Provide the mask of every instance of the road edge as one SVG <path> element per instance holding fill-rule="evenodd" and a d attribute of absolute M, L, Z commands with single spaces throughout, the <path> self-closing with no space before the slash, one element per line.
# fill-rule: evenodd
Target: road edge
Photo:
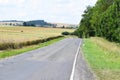
<path fill-rule="evenodd" d="M 80 52 L 82 56 L 88 67 L 88 68 L 93 75 L 94 79 L 95 80 L 100 80 L 98 76 L 95 74 L 94 69 L 93 71 L 90 65 L 85 57 L 84 53 L 83 52 L 82 48 L 80 48 Z M 81 46 L 85 45 L 84 44 L 84 42 L 83 42 Z"/>
<path fill-rule="evenodd" d="M 79 43 L 79 44 L 75 57 L 73 65 L 71 74 L 70 79 L 71 80 L 75 79 L 74 78 L 75 69 L 77 60 L 78 54 L 79 54 L 81 45 L 82 39 L 81 39 Z M 80 39 L 80 38 L 79 37 L 79 39 Z"/>

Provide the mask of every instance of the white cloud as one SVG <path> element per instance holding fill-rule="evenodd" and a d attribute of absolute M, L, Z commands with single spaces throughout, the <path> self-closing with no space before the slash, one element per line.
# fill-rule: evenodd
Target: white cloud
<path fill-rule="evenodd" d="M 25 2 L 25 0 L 0 0 L 0 5 L 17 5 L 21 4 Z"/>
<path fill-rule="evenodd" d="M 60 22 L 75 23 L 79 23 L 81 16 L 83 12 L 86 8 L 87 5 L 94 5 L 97 0 L 0 0 L 0 11 L 2 11 L 0 16 L 2 20 L 3 19 L 20 19 L 24 20 L 35 19 L 45 19 L 46 21 L 53 22 Z M 9 15 L 8 13 L 9 11 Z"/>

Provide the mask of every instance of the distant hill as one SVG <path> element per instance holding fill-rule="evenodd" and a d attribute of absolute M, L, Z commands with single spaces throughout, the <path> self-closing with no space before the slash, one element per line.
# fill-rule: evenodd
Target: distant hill
<path fill-rule="evenodd" d="M 2 20 L 4 21 L 0 21 L 1 22 L 24 22 L 24 21 L 12 20 Z"/>
<path fill-rule="evenodd" d="M 72 24 L 60 23 L 52 23 L 55 24 L 57 28 L 77 28 L 79 26 L 76 24 Z"/>
<path fill-rule="evenodd" d="M 5 21 L 0 21 L 0 25 L 14 26 L 28 26 L 41 27 L 48 27 L 61 28 L 76 28 L 79 26 L 74 24 L 58 23 L 49 23 L 43 20 L 37 20 L 25 21 L 11 20 L 3 20 Z"/>
<path fill-rule="evenodd" d="M 29 26 L 42 27 L 55 27 L 55 25 L 44 21 L 45 20 L 34 20 L 28 21 L 24 21 L 10 20 L 3 20 L 5 21 L 0 21 L 0 25 L 14 26 Z"/>
<path fill-rule="evenodd" d="M 23 23 L 24 26 L 31 26 L 44 27 L 51 27 L 49 26 L 54 27 L 54 24 L 49 23 L 44 21 L 45 20 L 31 20 L 33 21 L 28 21 Z"/>
<path fill-rule="evenodd" d="M 23 23 L 24 21 L 10 20 L 6 20 L 4 21 L 0 21 L 0 25 L 11 26 L 23 26 Z"/>

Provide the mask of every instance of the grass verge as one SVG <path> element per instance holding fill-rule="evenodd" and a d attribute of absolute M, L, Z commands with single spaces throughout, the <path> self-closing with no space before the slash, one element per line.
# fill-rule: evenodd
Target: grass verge
<path fill-rule="evenodd" d="M 26 47 L 20 48 L 22 49 L 14 49 L 13 51 L 13 49 L 1 51 L 0 54 L 0 59 L 3 58 L 4 58 L 16 55 L 23 53 L 28 51 L 37 49 L 43 47 L 50 45 L 63 39 L 65 38 L 63 37 L 59 37 L 61 38 L 54 39 L 43 43 L 37 44 L 39 45 L 34 45 Z"/>
<path fill-rule="evenodd" d="M 97 76 L 98 76 L 98 80 L 120 80 L 120 46 L 118 44 L 110 42 L 102 38 L 95 37 L 95 38 L 84 39 L 84 43 L 82 47 L 82 49 L 84 53 L 85 57 L 92 68 Z"/>

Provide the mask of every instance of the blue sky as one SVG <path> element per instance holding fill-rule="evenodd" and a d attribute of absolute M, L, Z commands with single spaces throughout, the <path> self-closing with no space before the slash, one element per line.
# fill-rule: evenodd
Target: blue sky
<path fill-rule="evenodd" d="M 96 2 L 98 0 L 0 0 L 0 20 L 31 20 L 40 19 L 44 20 L 48 22 L 56 22 L 65 23 L 78 24 L 80 22 L 81 16 L 82 15 L 84 10 L 85 10 L 87 5 L 89 5 L 93 6 Z"/>

